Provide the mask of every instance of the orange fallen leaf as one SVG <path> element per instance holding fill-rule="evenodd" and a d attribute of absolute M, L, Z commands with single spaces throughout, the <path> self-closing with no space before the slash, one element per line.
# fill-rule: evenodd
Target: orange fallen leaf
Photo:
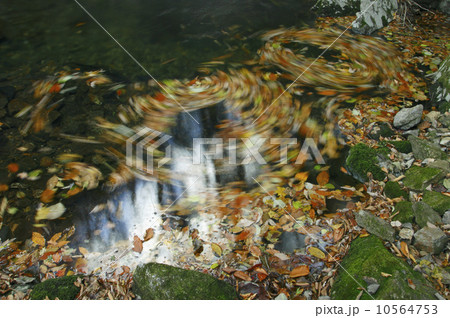
<path fill-rule="evenodd" d="M 45 239 L 41 234 L 37 232 L 33 232 L 32 235 L 32 241 L 36 244 L 40 246 L 45 246 Z"/>
<path fill-rule="evenodd" d="M 144 236 L 144 240 L 142 241 L 146 242 L 150 240 L 152 237 L 153 239 L 154 234 L 154 230 L 152 228 L 148 228 L 150 229 L 147 229 L 145 234 Z"/>
<path fill-rule="evenodd" d="M 233 274 L 235 277 L 246 281 L 251 281 L 251 279 L 249 275 L 241 271 L 235 271 Z"/>
<path fill-rule="evenodd" d="M 49 203 L 53 201 L 55 195 L 55 191 L 54 191 L 50 189 L 47 189 L 43 191 L 40 197 L 41 202 L 45 203 Z"/>
<path fill-rule="evenodd" d="M 329 173 L 326 171 L 322 171 L 317 175 L 316 179 L 319 185 L 322 186 L 326 185 L 329 181 Z"/>
<path fill-rule="evenodd" d="M 409 258 L 409 251 L 407 243 L 403 241 L 400 242 L 401 250 L 402 254 L 407 257 Z"/>
<path fill-rule="evenodd" d="M 140 238 L 139 237 L 135 235 L 134 237 L 133 246 L 132 250 L 137 252 L 140 253 L 142 252 L 143 248 L 143 244 Z"/>
<path fill-rule="evenodd" d="M 295 267 L 290 273 L 290 277 L 293 278 L 305 276 L 309 274 L 310 272 L 309 267 L 306 265 L 302 265 Z"/>
<path fill-rule="evenodd" d="M 230 274 L 236 271 L 236 269 L 228 267 L 226 267 L 222 269 L 225 273 Z"/>
<path fill-rule="evenodd" d="M 253 255 L 258 257 L 262 255 L 261 250 L 256 246 L 254 245 L 250 247 L 250 251 Z"/>
<path fill-rule="evenodd" d="M 73 196 L 77 194 L 83 190 L 79 187 L 75 186 L 76 187 L 72 187 L 67 193 L 67 195 L 70 196 L 68 197 Z"/>
<path fill-rule="evenodd" d="M 307 172 L 300 172 L 295 175 L 295 179 L 296 179 L 302 182 L 306 181 L 308 178 L 309 173 Z"/>
<path fill-rule="evenodd" d="M 78 248 L 81 254 L 86 257 L 88 254 L 89 253 L 87 249 L 83 247 L 80 247 Z"/>
<path fill-rule="evenodd" d="M 19 170 L 19 165 L 16 163 L 12 163 L 8 164 L 7 169 L 10 171 L 8 172 L 15 173 Z"/>
<path fill-rule="evenodd" d="M 4 184 L 0 184 L 0 192 L 3 192 L 8 190 L 9 189 L 8 185 Z"/>
<path fill-rule="evenodd" d="M 262 281 L 268 277 L 268 275 L 263 273 L 257 273 L 258 280 L 261 281 Z"/>

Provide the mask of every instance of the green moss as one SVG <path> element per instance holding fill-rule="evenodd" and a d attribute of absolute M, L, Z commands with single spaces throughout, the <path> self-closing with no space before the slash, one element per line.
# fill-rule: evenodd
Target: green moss
<path fill-rule="evenodd" d="M 394 216 L 393 220 L 395 221 L 399 221 L 403 223 L 412 223 L 414 219 L 414 216 L 412 208 L 412 203 L 407 201 L 399 201 L 395 206 L 394 213 L 399 213 Z"/>
<path fill-rule="evenodd" d="M 389 141 L 389 143 L 393 145 L 399 152 L 404 153 L 408 153 L 412 152 L 412 149 L 411 144 L 409 141 L 405 140 L 403 141 Z"/>
<path fill-rule="evenodd" d="M 435 291 L 430 284 L 420 273 L 413 270 L 407 263 L 391 254 L 383 245 L 382 241 L 372 235 L 364 238 L 359 238 L 352 242 L 350 250 L 347 256 L 343 260 L 334 284 L 331 290 L 331 298 L 339 300 L 352 300 L 356 298 L 360 292 L 360 286 L 366 288 L 367 284 L 363 279 L 364 276 L 375 278 L 381 286 L 373 297 L 376 299 L 387 299 L 392 300 L 403 299 L 407 300 L 418 299 L 435 299 L 434 295 Z M 413 289 L 408 286 L 408 279 L 412 280 L 417 289 Z M 361 299 L 373 299 L 369 294 L 363 293 Z M 392 277 L 382 277 L 381 272 L 392 274 Z"/>
<path fill-rule="evenodd" d="M 430 184 L 439 181 L 439 178 L 443 175 L 440 169 L 433 168 L 427 167 L 422 167 L 414 166 L 406 171 L 405 176 L 403 182 L 405 186 L 414 190 L 422 190 Z"/>
<path fill-rule="evenodd" d="M 74 284 L 79 276 L 65 276 L 59 278 L 49 279 L 36 285 L 31 292 L 30 297 L 33 300 L 42 300 L 48 298 L 52 300 L 57 298 L 61 300 L 75 300 L 81 288 L 75 286 Z"/>
<path fill-rule="evenodd" d="M 425 191 L 424 195 L 423 196 L 423 201 L 426 203 L 437 212 L 442 216 L 447 210 L 450 210 L 450 197 L 444 195 L 438 192 L 434 191 Z"/>
<path fill-rule="evenodd" d="M 387 182 L 386 182 L 384 190 L 385 194 L 388 198 L 395 198 L 402 197 L 405 199 L 409 198 L 408 197 L 407 192 L 403 190 L 402 189 L 398 183 L 398 182 L 389 181 Z"/>
<path fill-rule="evenodd" d="M 148 263 L 137 267 L 133 276 L 133 291 L 143 299 L 152 300 L 230 300 L 238 298 L 236 291 L 232 286 L 225 282 L 217 279 L 209 275 L 194 271 L 186 270 L 179 268 L 162 264 L 154 263 Z"/>
<path fill-rule="evenodd" d="M 351 148 L 348 156 L 346 162 L 347 169 L 358 181 L 363 182 L 367 181 L 367 173 L 371 172 L 375 180 L 383 180 L 386 175 L 377 164 L 377 152 L 373 149 L 362 143 L 360 143 Z"/>

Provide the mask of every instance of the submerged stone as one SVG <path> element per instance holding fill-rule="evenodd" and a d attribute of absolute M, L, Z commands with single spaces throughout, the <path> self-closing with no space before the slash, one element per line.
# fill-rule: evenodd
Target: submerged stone
<path fill-rule="evenodd" d="M 415 158 L 422 160 L 429 158 L 447 160 L 447 154 L 441 150 L 440 146 L 429 141 L 421 139 L 415 136 L 411 135 L 408 138 L 408 140 L 411 144 L 413 153 Z"/>
<path fill-rule="evenodd" d="M 276 245 L 275 243 L 275 248 L 279 251 L 285 253 L 292 253 L 297 249 L 305 248 L 306 246 L 305 240 L 306 236 L 306 235 L 300 233 L 294 232 L 284 232 L 279 236 L 279 240 Z"/>
<path fill-rule="evenodd" d="M 399 300 L 430 299 L 435 299 L 434 294 L 436 291 L 426 279 L 420 273 L 413 270 L 407 263 L 393 255 L 384 247 L 382 241 L 373 235 L 363 238 L 358 238 L 352 242 L 348 255 L 343 260 L 337 275 L 336 280 L 331 289 L 331 298 L 337 300 L 354 300 L 360 292 L 361 286 L 367 289 L 369 284 L 363 280 L 364 276 L 374 277 L 380 286 L 374 295 L 371 296 L 364 292 L 361 298 L 366 300 L 370 299 Z M 410 278 L 416 287 L 415 289 L 410 288 L 408 284 Z M 393 275 L 389 277 L 384 277 L 381 273 L 387 273 Z"/>
<path fill-rule="evenodd" d="M 442 176 L 442 172 L 440 169 L 425 167 L 412 166 L 411 168 L 406 171 L 405 176 L 403 180 L 404 185 L 409 188 L 413 190 L 424 190 L 426 187 L 434 182 L 438 182 Z"/>
<path fill-rule="evenodd" d="M 194 271 L 179 268 L 167 265 L 155 263 L 150 263 L 136 267 L 133 277 L 133 291 L 143 299 L 150 300 L 229 300 L 238 299 L 238 296 L 233 286 L 223 281 L 217 279 L 209 275 Z"/>
<path fill-rule="evenodd" d="M 443 215 L 446 211 L 450 209 L 450 197 L 447 196 L 441 193 L 434 191 L 425 191 L 424 195 L 423 196 L 423 202 L 427 203 L 434 210 L 441 215 Z"/>
<path fill-rule="evenodd" d="M 426 226 L 428 222 L 432 224 L 435 224 L 442 223 L 442 220 L 438 213 L 432 209 L 429 205 L 424 202 L 415 202 L 412 207 L 415 218 L 416 223 L 421 227 L 425 227 Z"/>
<path fill-rule="evenodd" d="M 385 240 L 392 242 L 394 241 L 394 237 L 395 231 L 393 227 L 386 221 L 382 219 L 377 217 L 369 212 L 361 210 L 355 217 L 357 224 L 361 227 L 365 228 L 368 232 L 377 236 Z"/>
<path fill-rule="evenodd" d="M 439 254 L 446 246 L 448 239 L 446 235 L 443 231 L 438 228 L 432 228 L 427 226 L 415 233 L 414 238 L 415 239 L 414 246 L 423 251 L 434 254 Z"/>
<path fill-rule="evenodd" d="M 36 285 L 33 289 L 30 295 L 30 299 L 35 300 L 43 300 L 47 298 L 53 300 L 57 298 L 61 300 L 75 300 L 80 290 L 80 288 L 74 285 L 74 284 L 79 276 L 66 276 L 58 278 L 49 279 Z"/>

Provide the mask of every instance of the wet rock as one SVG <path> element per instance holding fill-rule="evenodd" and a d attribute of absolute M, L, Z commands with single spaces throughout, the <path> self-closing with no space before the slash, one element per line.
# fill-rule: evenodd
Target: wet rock
<path fill-rule="evenodd" d="M 381 123 L 376 123 L 373 127 L 369 136 L 373 139 L 375 140 L 379 140 L 381 136 L 382 137 L 390 137 L 394 135 L 394 132 L 389 125 L 389 124 L 383 122 Z"/>
<path fill-rule="evenodd" d="M 423 202 L 427 203 L 428 205 L 441 215 L 450 208 L 450 197 L 447 196 L 435 191 L 425 191 L 424 195 L 423 196 Z"/>
<path fill-rule="evenodd" d="M 350 149 L 349 153 L 346 160 L 346 165 L 347 169 L 354 178 L 361 182 L 365 182 L 368 180 L 367 175 L 368 172 L 371 172 L 375 180 L 382 180 L 385 178 L 385 174 L 378 165 L 377 152 L 373 149 L 362 143 L 359 143 Z"/>
<path fill-rule="evenodd" d="M 217 279 L 209 275 L 194 271 L 186 270 L 167 265 L 155 263 L 150 263 L 136 267 L 134 274 L 133 291 L 143 299 L 150 300 L 221 300 L 229 300 L 238 298 L 234 287 L 223 281 Z"/>
<path fill-rule="evenodd" d="M 395 231 L 393 227 L 386 221 L 382 219 L 377 217 L 369 212 L 361 210 L 355 217 L 357 224 L 361 227 L 365 228 L 368 232 L 377 236 L 385 240 L 392 242 L 394 241 L 394 237 Z"/>
<path fill-rule="evenodd" d="M 0 87 L 0 93 L 5 96 L 8 100 L 9 101 L 13 99 L 16 93 L 16 89 L 13 86 L 7 85 Z"/>
<path fill-rule="evenodd" d="M 357 18 L 352 24 L 352 31 L 358 34 L 362 34 L 369 35 L 373 33 L 373 32 L 386 26 L 392 21 L 395 13 L 398 7 L 397 0 L 380 0 L 376 1 L 366 0 L 361 0 L 360 8 L 360 12 L 356 13 Z"/>
<path fill-rule="evenodd" d="M 448 127 L 446 128 L 450 127 L 450 113 L 448 113 L 441 115 L 439 118 L 439 120 L 443 126 Z"/>
<path fill-rule="evenodd" d="M 446 235 L 443 231 L 438 228 L 433 228 L 427 226 L 415 233 L 414 237 L 415 239 L 414 246 L 423 251 L 434 254 L 439 254 L 446 246 L 448 239 Z"/>
<path fill-rule="evenodd" d="M 441 170 L 435 168 L 414 166 L 406 171 L 405 176 L 403 180 L 404 185 L 409 188 L 413 190 L 423 190 L 429 185 L 435 182 L 437 182 L 442 178 L 443 174 Z"/>
<path fill-rule="evenodd" d="M 390 181 L 386 182 L 384 190 L 385 195 L 389 198 L 395 198 L 402 197 L 405 199 L 408 197 L 407 192 L 403 190 L 402 189 L 398 183 L 398 182 L 397 182 Z"/>
<path fill-rule="evenodd" d="M 402 228 L 399 233 L 399 237 L 402 239 L 408 240 L 412 240 L 414 234 L 414 230 L 407 228 Z"/>
<path fill-rule="evenodd" d="M 429 141 L 420 139 L 420 138 L 410 135 L 407 140 L 411 143 L 413 153 L 416 159 L 424 160 L 428 158 L 439 159 L 445 160 L 447 157 L 446 153 L 442 151 L 439 145 L 433 143 Z"/>
<path fill-rule="evenodd" d="M 412 208 L 412 203 L 407 201 L 399 201 L 395 206 L 394 213 L 399 213 L 394 216 L 393 220 L 395 221 L 399 221 L 403 223 L 408 223 L 413 222 L 414 216 Z"/>
<path fill-rule="evenodd" d="M 432 209 L 429 205 L 423 202 L 415 202 L 412 207 L 415 218 L 416 223 L 421 227 L 425 227 L 426 226 L 428 222 L 432 224 L 437 224 L 442 223 L 442 220 L 438 213 Z"/>
<path fill-rule="evenodd" d="M 419 123 L 420 123 L 423 111 L 423 105 L 419 105 L 409 108 L 404 108 L 399 111 L 395 116 L 393 122 L 394 127 L 399 128 L 397 129 L 407 130 L 415 126 Z"/>
<path fill-rule="evenodd" d="M 440 112 L 444 113 L 450 110 L 450 56 L 446 56 L 448 57 L 443 61 L 439 67 L 438 71 L 434 74 L 430 91 L 431 98 L 433 102 L 437 104 Z"/>
<path fill-rule="evenodd" d="M 294 252 L 294 250 L 304 248 L 306 247 L 305 241 L 306 235 L 300 233 L 294 232 L 284 232 L 279 236 L 279 241 L 275 246 L 276 249 L 284 253 L 289 253 L 289 254 Z"/>
<path fill-rule="evenodd" d="M 450 211 L 446 211 L 444 214 L 442 219 L 443 223 L 448 225 L 449 223 L 450 225 Z"/>
<path fill-rule="evenodd" d="M 52 300 L 57 298 L 61 300 L 75 300 L 81 288 L 75 286 L 74 284 L 79 276 L 65 276 L 59 278 L 49 279 L 36 285 L 33 289 L 30 295 L 30 299 L 35 300 L 43 300 L 47 297 Z"/>
<path fill-rule="evenodd" d="M 28 102 L 27 104 L 25 101 L 18 99 L 12 99 L 8 104 L 8 111 L 10 115 L 14 115 L 20 111 L 24 108 L 28 106 Z"/>
<path fill-rule="evenodd" d="M 1 94 L 0 95 L 0 110 L 4 108 L 7 105 L 8 101 L 8 100 L 5 95 Z"/>
<path fill-rule="evenodd" d="M 354 15 L 359 11 L 360 7 L 360 0 L 318 0 L 316 4 L 312 7 L 312 11 L 313 11 L 320 16 L 331 17 L 345 16 Z"/>
<path fill-rule="evenodd" d="M 435 290 L 429 282 L 424 278 L 422 274 L 413 270 L 407 263 L 391 254 L 384 246 L 381 240 L 372 235 L 371 236 L 357 239 L 352 242 L 348 255 L 343 260 L 335 281 L 330 292 L 331 298 L 337 300 L 354 300 L 360 292 L 360 286 L 367 288 L 369 284 L 364 281 L 363 276 L 370 276 L 374 278 L 380 286 L 375 295 L 370 296 L 366 293 L 362 294 L 361 299 L 366 300 L 374 298 L 379 299 L 399 300 L 425 299 L 434 299 Z M 416 287 L 414 290 L 408 286 L 408 279 L 411 279 Z M 390 273 L 392 277 L 382 277 L 381 272 Z"/>

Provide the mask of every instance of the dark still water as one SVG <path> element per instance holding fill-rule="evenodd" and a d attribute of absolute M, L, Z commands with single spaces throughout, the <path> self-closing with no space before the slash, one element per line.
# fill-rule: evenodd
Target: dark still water
<path fill-rule="evenodd" d="M 303 26 L 313 23 L 314 17 L 309 9 L 314 3 L 309 0 L 187 0 L 182 1 L 144 0 L 81 0 L 77 2 L 72 0 L 48 0 L 44 1 L 22 0 L 14 1 L 0 0 L 0 74 L 5 75 L 34 73 L 38 71 L 49 73 L 60 70 L 62 66 L 83 65 L 114 71 L 130 80 L 144 79 L 148 77 L 145 73 L 88 15 L 80 6 L 84 7 L 93 17 L 157 79 L 188 77 L 194 76 L 199 65 L 215 57 L 226 55 L 228 61 L 237 61 L 253 57 L 257 48 L 262 44 L 258 36 L 264 31 L 280 27 Z"/>

